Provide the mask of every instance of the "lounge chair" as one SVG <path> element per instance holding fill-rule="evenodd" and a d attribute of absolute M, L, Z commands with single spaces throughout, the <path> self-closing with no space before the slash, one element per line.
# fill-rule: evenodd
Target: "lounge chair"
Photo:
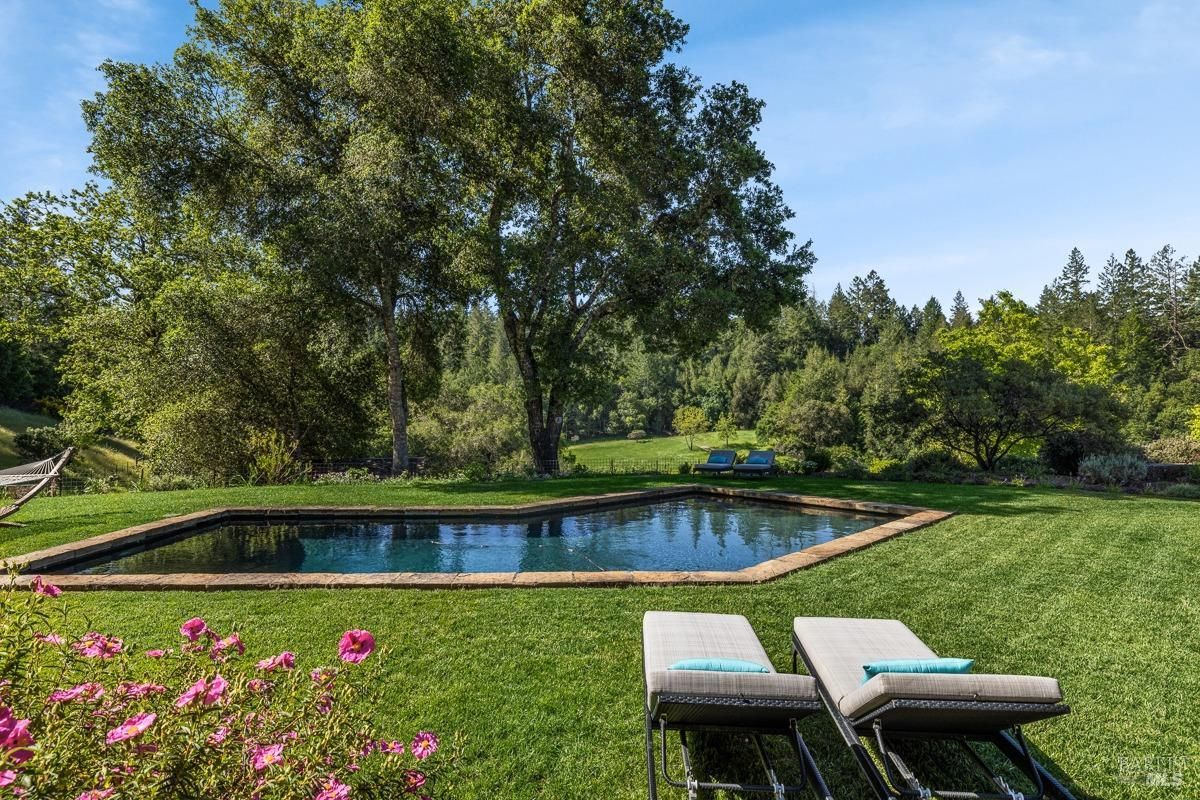
<path fill-rule="evenodd" d="M 718 474 L 730 471 L 734 466 L 736 459 L 736 452 L 732 450 L 712 450 L 709 454 L 706 462 L 696 464 L 693 468 L 695 472 L 713 474 Z"/>
<path fill-rule="evenodd" d="M 738 615 L 649 611 L 643 618 L 643 664 L 644 668 L 646 747 L 650 800 L 657 798 L 657 780 L 655 762 L 655 727 L 660 733 L 663 778 L 669 786 L 686 789 L 690 799 L 700 790 L 768 793 L 781 800 L 785 794 L 809 788 L 822 800 L 831 800 L 829 790 L 796 726 L 796 720 L 820 711 L 821 706 L 812 677 L 776 672 L 747 619 Z M 695 777 L 686 736 L 687 731 L 716 731 L 748 735 L 756 748 L 768 779 L 767 784 L 703 783 Z M 800 785 L 786 786 L 779 781 L 774 766 L 763 744 L 762 735 L 786 735 L 799 762 L 802 777 Z M 739 672 L 670 668 L 689 659 L 734 659 L 759 665 L 767 672 Z M 667 765 L 667 732 L 679 732 L 685 773 L 682 780 L 671 777 Z"/>
<path fill-rule="evenodd" d="M 992 798 L 996 800 L 1033 800 L 1048 795 L 1066 800 L 1074 798 L 1032 755 L 1019 730 L 1022 724 L 1067 714 L 1058 681 L 1053 678 L 1009 675 L 884 673 L 864 681 L 864 665 L 873 661 L 897 659 L 930 659 L 938 656 L 897 619 L 795 618 L 793 636 L 793 671 L 798 655 L 816 680 L 818 691 L 836 726 L 880 800 L 899 798 Z M 958 742 L 970 761 L 989 779 L 994 791 L 940 790 L 926 788 L 895 751 L 892 740 L 903 738 L 945 739 Z M 1034 784 L 1036 795 L 1021 795 L 987 765 L 970 742 L 991 743 Z M 882 773 L 859 737 L 868 737 L 883 768 Z"/>
<path fill-rule="evenodd" d="M 733 465 L 733 474 L 746 476 L 759 475 L 765 476 L 772 474 L 775 470 L 775 452 L 771 450 L 763 450 L 759 451 L 750 451 L 745 463 Z"/>

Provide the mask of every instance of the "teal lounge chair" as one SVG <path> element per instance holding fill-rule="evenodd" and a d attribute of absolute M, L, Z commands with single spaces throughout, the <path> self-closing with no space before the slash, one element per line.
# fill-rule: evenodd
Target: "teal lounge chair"
<path fill-rule="evenodd" d="M 698 473 L 718 474 L 730 471 L 734 468 L 734 464 L 736 460 L 736 452 L 732 450 L 713 450 L 709 454 L 706 462 L 694 465 L 693 470 Z"/>
<path fill-rule="evenodd" d="M 772 449 L 762 451 L 751 451 L 744 464 L 733 465 L 733 471 L 735 475 L 744 476 L 756 475 L 765 476 L 775 473 L 775 453 Z"/>

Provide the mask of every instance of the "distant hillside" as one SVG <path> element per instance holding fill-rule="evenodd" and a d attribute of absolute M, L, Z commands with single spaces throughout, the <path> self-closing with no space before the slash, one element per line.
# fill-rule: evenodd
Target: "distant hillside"
<path fill-rule="evenodd" d="M 96 445 L 89 448 L 75 458 L 67 474 L 79 476 L 116 474 L 131 477 L 138 473 L 136 461 L 142 457 L 134 444 L 124 440 L 105 437 Z M 29 460 L 17 453 L 13 440 L 15 435 L 31 427 L 42 427 L 56 424 L 52 418 L 0 406 L 0 469 L 18 465 Z"/>

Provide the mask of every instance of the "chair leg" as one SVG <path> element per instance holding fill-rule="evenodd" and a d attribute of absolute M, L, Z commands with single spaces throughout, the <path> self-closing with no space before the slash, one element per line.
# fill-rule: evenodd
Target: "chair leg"
<path fill-rule="evenodd" d="M 645 715 L 646 741 L 646 751 L 648 774 L 648 788 L 649 800 L 657 800 L 656 773 L 656 767 L 654 755 L 654 726 L 648 709 Z"/>

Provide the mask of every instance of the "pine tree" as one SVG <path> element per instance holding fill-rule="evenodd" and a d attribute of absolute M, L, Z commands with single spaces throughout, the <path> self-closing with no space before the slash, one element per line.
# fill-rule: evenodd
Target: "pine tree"
<path fill-rule="evenodd" d="M 1058 276 L 1043 291 L 1038 304 L 1038 314 L 1054 328 L 1065 326 L 1079 328 L 1093 332 L 1096 327 L 1096 296 L 1088 290 L 1089 268 L 1081 251 L 1076 246 L 1070 253 L 1066 264 Z"/>
<path fill-rule="evenodd" d="M 951 328 L 959 328 L 970 327 L 974 321 L 968 305 L 962 292 L 958 290 L 954 297 L 949 323 Z"/>
<path fill-rule="evenodd" d="M 901 309 L 892 297 L 884 281 L 875 270 L 871 270 L 865 277 L 854 277 L 846 297 L 856 318 L 860 343 L 871 344 L 878 342 L 881 332 L 900 316 Z"/>
<path fill-rule="evenodd" d="M 1150 258 L 1147 273 L 1147 291 L 1148 309 L 1161 345 L 1165 349 L 1172 364 L 1176 363 L 1190 345 L 1189 328 L 1190 318 L 1187 293 L 1189 278 L 1189 270 L 1183 257 L 1177 257 L 1172 246 L 1166 245 Z"/>
<path fill-rule="evenodd" d="M 931 297 L 915 316 L 918 332 L 925 336 L 931 336 L 938 330 L 948 325 L 942 306 L 936 297 Z"/>

